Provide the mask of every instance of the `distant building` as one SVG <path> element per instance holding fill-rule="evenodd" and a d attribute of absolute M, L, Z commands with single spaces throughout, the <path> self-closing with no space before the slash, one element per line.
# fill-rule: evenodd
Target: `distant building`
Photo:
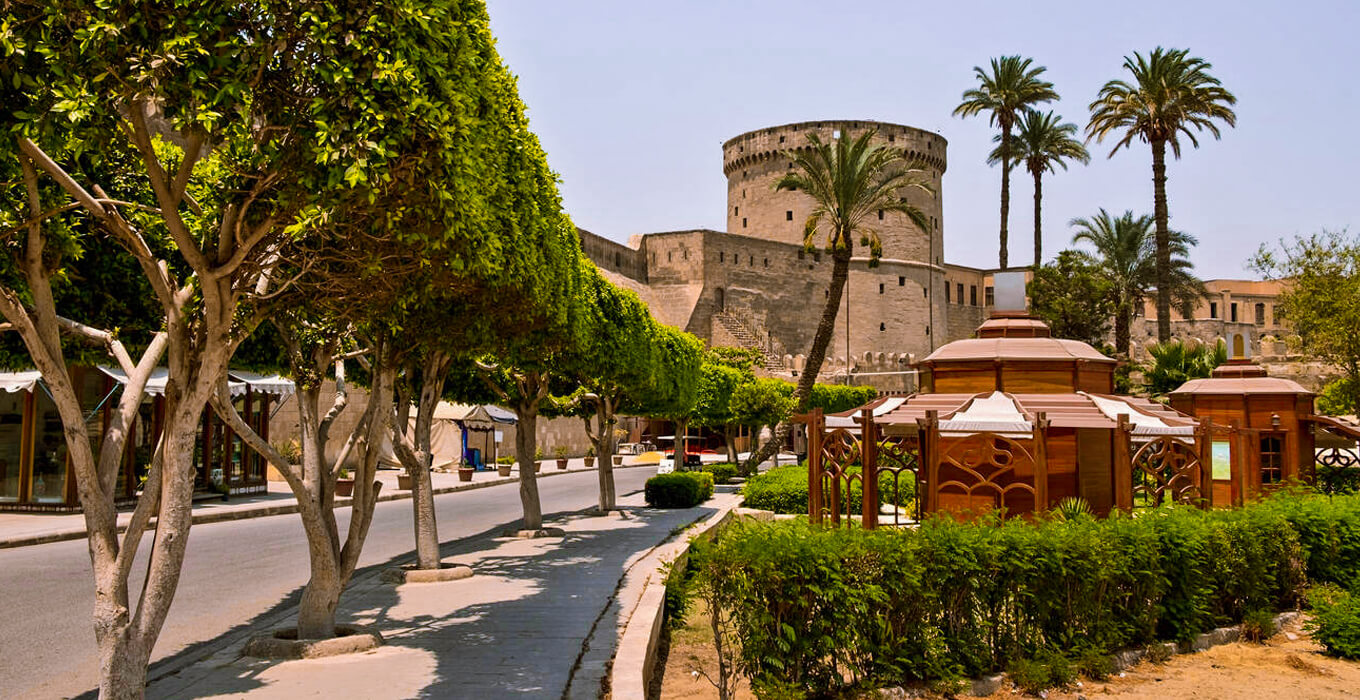
<path fill-rule="evenodd" d="M 1226 279 L 1205 280 L 1209 296 L 1199 304 L 1189 316 L 1183 316 L 1177 308 L 1172 310 L 1171 328 L 1173 337 L 1185 341 L 1198 341 L 1211 345 L 1223 339 L 1231 358 L 1278 357 L 1288 354 L 1285 338 L 1292 333 L 1282 315 L 1279 300 L 1284 285 L 1276 280 L 1259 281 Z M 1147 346 L 1156 342 L 1157 330 L 1156 295 L 1146 300 L 1131 329 L 1131 354 L 1136 358 L 1145 357 Z"/>

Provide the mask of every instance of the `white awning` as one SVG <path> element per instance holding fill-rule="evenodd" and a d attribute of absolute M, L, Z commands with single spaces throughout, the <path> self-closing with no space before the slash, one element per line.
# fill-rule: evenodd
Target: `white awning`
<path fill-rule="evenodd" d="M 164 396 L 168 379 L 168 369 L 163 367 L 156 367 L 152 371 L 145 387 L 145 394 L 152 396 Z M 128 379 L 125 373 L 119 368 L 101 365 L 97 368 L 121 384 L 126 384 Z M 246 392 L 247 386 L 245 382 L 235 382 L 229 381 L 228 385 L 231 396 L 241 396 Z"/>
<path fill-rule="evenodd" d="M 22 391 L 30 393 L 41 379 L 41 372 L 34 370 L 15 372 L 0 372 L 0 388 L 9 393 L 13 393 Z"/>
<path fill-rule="evenodd" d="M 964 409 L 953 414 L 949 419 L 941 420 L 939 426 L 941 434 L 953 436 L 986 432 L 1018 437 L 1032 435 L 1033 427 L 1016 405 L 1013 400 L 1000 392 L 993 392 L 990 396 L 972 399 Z"/>
<path fill-rule="evenodd" d="M 283 396 L 292 396 L 295 392 L 295 385 L 293 381 L 278 374 L 265 375 L 243 370 L 228 370 L 229 377 L 245 384 L 254 392 Z M 232 395 L 237 395 L 234 390 Z"/>
<path fill-rule="evenodd" d="M 830 428 L 857 428 L 859 424 L 856 419 L 861 415 L 857 413 L 851 416 L 828 415 L 825 419 L 825 427 Z M 876 418 L 887 414 L 896 409 L 906 401 L 906 397 L 887 397 L 872 409 L 872 416 Z"/>
<path fill-rule="evenodd" d="M 1127 415 L 1132 428 L 1132 435 L 1137 436 L 1154 436 L 1158 435 L 1193 436 L 1194 432 L 1194 426 L 1173 426 L 1169 425 L 1157 417 L 1142 412 L 1123 401 L 1091 395 L 1083 392 L 1084 396 L 1091 400 L 1107 418 L 1117 421 L 1119 415 Z"/>

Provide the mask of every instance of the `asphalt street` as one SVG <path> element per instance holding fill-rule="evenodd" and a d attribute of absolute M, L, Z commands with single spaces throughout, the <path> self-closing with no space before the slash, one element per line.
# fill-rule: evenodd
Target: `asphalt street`
<path fill-rule="evenodd" d="M 90 619 L 93 602 L 91 569 L 85 540 L 77 540 L 0 551 L 0 698 L 47 698 L 75 696 L 93 689 L 97 683 L 97 656 Z M 298 516 L 293 514 L 193 526 L 187 555 L 175 600 L 153 656 L 155 660 L 170 657 L 194 644 L 212 640 L 234 628 L 276 608 L 300 591 L 308 576 L 306 543 Z M 512 484 L 437 496 L 436 505 L 441 541 L 456 540 L 517 521 L 521 513 L 517 485 Z M 363 567 L 383 563 L 412 552 L 411 500 L 379 503 L 359 566 Z M 594 471 L 546 478 L 539 482 L 544 514 L 585 509 L 597 503 L 597 476 Z M 639 490 L 654 468 L 635 468 L 615 471 L 619 495 Z M 151 535 L 139 549 L 138 571 L 143 571 Z M 339 512 L 342 532 L 347 520 L 348 508 Z"/>

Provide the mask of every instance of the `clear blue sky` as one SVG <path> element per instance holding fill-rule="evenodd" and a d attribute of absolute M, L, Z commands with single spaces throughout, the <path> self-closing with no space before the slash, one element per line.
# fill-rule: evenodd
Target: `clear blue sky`
<path fill-rule="evenodd" d="M 724 230 L 725 181 L 721 171 L 721 142 L 744 131 L 791 122 L 822 119 L 875 119 L 937 131 L 950 141 L 943 193 L 947 261 L 983 267 L 996 265 L 999 171 L 984 164 L 993 132 L 983 118 L 963 120 L 949 116 L 962 91 L 973 85 L 972 67 L 1003 53 L 1034 57 L 1064 99 L 1051 107 L 1084 129 L 1088 105 L 1104 81 L 1123 76 L 1122 56 L 1158 46 L 1185 48 L 1213 63 L 1213 72 L 1238 98 L 1238 126 L 1168 165 L 1171 225 L 1201 239 L 1193 259 L 1204 278 L 1250 276 L 1243 263 L 1260 243 L 1324 228 L 1360 227 L 1360 125 L 1356 32 L 1360 27 L 1360 2 L 1175 2 L 1107 3 L 959 2 L 955 3 L 582 0 L 489 0 L 499 51 L 519 79 L 520 93 L 561 183 L 565 204 L 577 225 L 622 242 L 629 234 L 703 227 Z M 1090 145 L 1093 161 L 1044 178 L 1045 253 L 1050 257 L 1070 241 L 1067 220 L 1105 209 L 1152 212 L 1150 150 L 1141 142 L 1107 160 L 1109 142 Z M 1011 264 L 1027 264 L 1032 256 L 1032 188 L 1027 173 L 1012 172 Z"/>

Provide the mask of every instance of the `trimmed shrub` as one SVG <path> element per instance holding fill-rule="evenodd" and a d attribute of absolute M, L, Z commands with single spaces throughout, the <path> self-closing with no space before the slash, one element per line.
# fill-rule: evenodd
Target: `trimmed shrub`
<path fill-rule="evenodd" d="M 687 508 L 699 505 L 712 496 L 713 490 L 712 475 L 700 472 L 674 472 L 654 476 L 645 482 L 645 500 L 649 506 L 657 508 Z"/>
<path fill-rule="evenodd" d="M 1350 558 L 1360 545 L 1360 497 L 1323 497 L 1287 493 L 1239 510 L 1207 511 L 1177 506 L 1099 520 L 1092 518 L 958 522 L 946 517 L 927 518 L 917 530 L 825 528 L 801 522 L 743 522 L 728 529 L 706 554 L 732 607 L 741 649 L 740 665 L 754 687 L 776 681 L 803 688 L 813 697 L 844 695 L 870 688 L 979 675 L 1011 667 L 1024 660 L 1039 660 L 1050 684 L 1067 682 L 1076 667 L 1095 675 L 1109 672 L 1098 659 L 1116 650 L 1165 640 L 1185 641 L 1202 632 L 1239 621 L 1251 611 L 1292 609 L 1299 603 L 1305 581 L 1345 580 L 1360 564 Z M 1355 609 L 1333 604 L 1338 619 Z"/>
<path fill-rule="evenodd" d="M 1309 601 L 1312 608 L 1312 617 L 1306 626 L 1314 640 L 1323 645 L 1327 654 L 1345 659 L 1360 660 L 1360 595 L 1349 593 L 1335 586 L 1321 586 L 1310 590 Z"/>
<path fill-rule="evenodd" d="M 744 503 L 747 507 L 788 514 L 807 514 L 809 497 L 808 470 L 806 463 L 778 467 L 748 479 L 742 489 Z M 891 473 L 882 472 L 879 479 L 879 505 L 891 504 L 910 509 L 916 496 L 915 484 L 910 475 L 904 472 L 900 479 L 895 479 Z M 856 481 L 851 484 L 848 494 L 842 496 L 842 512 L 862 513 L 862 486 Z M 850 467 L 850 473 L 859 473 L 860 467 Z M 899 500 L 897 492 L 899 480 L 902 493 Z"/>
<path fill-rule="evenodd" d="M 712 474 L 713 480 L 715 484 L 726 484 L 730 483 L 731 479 L 737 476 L 739 472 L 737 465 L 729 463 L 716 463 L 701 466 L 701 471 Z"/>

